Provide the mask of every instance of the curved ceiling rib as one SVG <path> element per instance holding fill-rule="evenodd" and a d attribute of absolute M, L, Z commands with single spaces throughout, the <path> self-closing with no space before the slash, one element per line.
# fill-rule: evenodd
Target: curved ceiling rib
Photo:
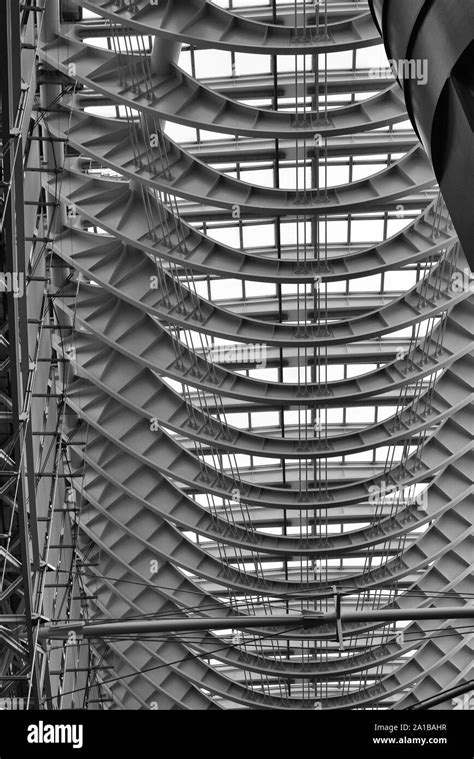
<path fill-rule="evenodd" d="M 64 208 L 52 247 L 57 273 L 55 348 L 65 364 L 66 438 L 81 513 L 80 546 L 91 562 L 84 581 L 94 590 L 95 618 L 161 615 L 209 617 L 209 631 L 163 639 L 108 640 L 100 649 L 103 665 L 128 676 L 109 692 L 111 708 L 146 708 L 153 699 L 164 709 L 308 709 L 393 708 L 425 699 L 436 686 L 463 681 L 474 638 L 462 633 L 458 619 L 443 622 L 441 640 L 430 634 L 430 623 L 344 625 L 344 651 L 333 624 L 305 632 L 291 620 L 303 610 L 328 611 L 338 592 L 343 608 L 414 609 L 444 602 L 463 607 L 470 578 L 468 557 L 472 547 L 472 368 L 474 341 L 469 322 L 474 296 L 464 285 L 465 258 L 434 179 L 431 164 L 407 122 L 403 93 L 391 76 L 374 74 L 380 37 L 367 7 L 343 14 L 332 5 L 297 3 L 295 11 L 254 2 L 239 13 L 203 0 L 170 0 L 158 3 L 73 0 L 85 11 L 81 24 L 62 25 L 39 48 L 43 67 L 56 70 L 69 82 L 59 103 L 44 114 L 44 128 L 52 140 L 66 144 L 64 166 L 46 175 L 44 190 Z M 212 632 L 212 617 L 261 615 L 258 630 Z M 272 614 L 288 613 L 288 627 L 276 632 L 271 626 Z"/>
<path fill-rule="evenodd" d="M 453 576 L 447 584 L 444 572 L 449 572 L 449 565 L 452 560 L 453 552 L 457 549 L 457 554 L 463 554 L 466 560 L 470 546 L 469 541 L 462 541 L 448 550 L 439 559 L 439 571 L 436 578 L 436 588 L 446 588 L 454 596 L 453 588 L 459 588 L 459 597 L 462 598 L 462 590 L 466 588 L 465 570 L 458 566 L 457 575 Z M 419 668 L 418 661 L 412 660 L 404 663 L 403 668 L 399 670 L 395 676 L 387 676 L 381 683 L 381 687 L 386 691 L 399 691 L 419 677 Z M 348 708 L 352 703 L 370 704 L 377 701 L 376 695 L 380 693 L 380 687 L 364 689 L 355 694 L 344 697 L 333 698 L 325 704 L 325 708 Z M 426 658 L 425 669 L 430 672 L 441 664 L 438 657 L 434 662 L 431 650 L 433 646 L 439 650 L 436 640 L 430 642 L 430 636 L 423 631 L 431 623 L 415 623 L 406 632 L 406 637 L 410 640 L 409 635 L 415 635 L 417 640 L 428 638 L 428 652 L 422 650 L 422 659 Z M 174 586 L 178 598 L 182 592 L 184 598 L 188 592 L 193 593 L 186 587 L 188 583 L 177 574 L 173 579 L 173 572 L 172 565 L 166 564 L 164 568 L 169 585 L 163 590 L 158 587 L 156 589 L 161 595 L 174 597 L 170 592 Z M 260 693 L 242 693 L 233 695 L 240 701 L 251 704 L 254 699 L 260 708 L 265 708 L 265 705 L 275 708 L 292 708 L 286 699 L 273 698 L 274 700 L 263 698 Z M 383 661 L 390 653 L 392 659 L 404 645 L 398 638 L 396 642 L 385 643 L 381 649 L 373 648 L 373 653 L 370 657 L 370 662 L 374 664 L 378 661 Z M 455 635 L 458 651 L 463 649 L 461 658 L 463 664 L 459 668 L 462 672 L 462 667 L 469 661 L 469 657 L 472 653 L 472 633 L 468 638 L 467 647 L 461 632 L 457 632 L 455 626 L 451 627 Z M 85 528 L 86 532 L 95 536 L 101 546 L 106 546 L 97 534 L 93 525 L 101 524 L 98 515 L 86 515 L 88 524 Z M 141 602 L 137 603 L 126 599 L 136 613 L 145 613 L 146 601 L 142 596 Z M 231 685 L 222 679 L 220 683 L 213 682 L 212 692 L 221 693 L 222 689 Z M 314 708 L 314 703 L 302 699 L 298 702 L 292 704 L 298 708 Z M 116 593 L 116 583 L 107 583 L 106 578 L 103 578 L 101 584 Z M 207 609 L 212 608 L 212 599 L 203 596 L 201 603 L 205 600 L 208 605 L 203 607 L 204 612 L 209 616 Z M 113 565 L 114 571 L 130 574 L 130 569 L 128 565 L 118 569 L 115 561 Z M 412 606 L 418 602 L 410 597 L 401 603 L 402 607 Z M 156 610 L 157 602 L 157 594 L 150 594 L 148 598 Z M 122 591 L 122 595 L 126 595 L 130 598 L 132 591 L 129 585 L 124 585 L 125 591 Z M 117 560 L 116 554 L 108 547 L 107 552 L 111 560 Z M 441 630 L 448 630 L 453 623 L 445 623 L 441 626 Z M 132 576 L 144 578 L 135 568 Z M 331 674 L 331 667 L 327 667 L 324 675 Z M 449 655 L 445 654 L 443 658 L 449 665 Z M 107 517 L 103 516 L 102 521 L 103 528 L 107 521 Z M 333 674 L 336 682 L 340 676 L 338 672 Z M 433 570 L 428 570 L 423 579 L 428 575 L 433 574 Z M 424 595 L 415 585 L 414 591 L 418 591 L 419 595 Z M 446 648 L 452 653 L 452 642 Z M 224 610 L 220 610 L 214 613 L 222 614 Z M 470 565 L 465 560 L 465 569 Z M 306 639 L 311 638 L 311 634 L 307 634 Z M 426 600 L 419 605 L 426 605 Z M 324 637 L 324 633 L 320 633 L 320 637 Z M 366 660 L 368 654 L 364 654 Z M 449 666 L 447 674 L 449 678 Z"/>
<path fill-rule="evenodd" d="M 154 357 L 154 343 L 160 339 L 163 329 L 156 325 L 152 317 L 184 329 L 191 329 L 230 340 L 234 338 L 242 342 L 282 347 L 294 345 L 304 347 L 353 342 L 383 335 L 438 316 L 461 300 L 466 298 L 466 293 L 445 293 L 446 274 L 436 272 L 426 284 L 426 297 L 422 285 L 417 285 L 402 296 L 374 311 L 345 320 L 333 321 L 323 329 L 297 325 L 285 325 L 253 319 L 231 312 L 198 298 L 194 299 L 185 287 L 176 286 L 176 291 L 167 299 L 167 291 L 152 287 L 145 297 L 149 300 L 146 308 L 139 309 L 111 295 L 98 294 L 94 287 L 84 287 L 84 300 L 77 309 L 78 318 L 104 333 L 104 338 L 117 344 L 118 349 L 143 359 L 146 364 L 155 367 L 160 367 L 160 356 Z M 130 336 L 125 330 L 114 337 L 113 332 L 117 325 L 110 322 L 110 318 L 118 308 L 124 323 L 127 316 L 133 317 L 134 324 L 140 322 L 143 330 L 141 344 L 134 341 L 129 346 Z M 454 269 L 454 277 L 463 271 Z"/>
<path fill-rule="evenodd" d="M 357 251 L 350 246 L 346 255 L 337 258 L 332 256 L 323 261 L 313 260 L 301 261 L 269 258 L 221 244 L 201 234 L 185 221 L 180 220 L 185 231 L 183 242 L 170 214 L 162 222 L 153 206 L 147 214 L 148 200 L 129 187 L 127 183 L 95 178 L 86 181 L 83 174 L 75 171 L 66 171 L 59 192 L 61 198 L 94 225 L 113 233 L 120 229 L 120 236 L 114 238 L 178 265 L 209 275 L 219 271 L 224 276 L 251 280 L 284 283 L 298 282 L 303 283 L 313 282 L 317 275 L 324 281 L 361 277 L 429 259 L 457 241 L 452 229 L 447 226 L 447 219 L 438 230 L 435 200 L 429 204 L 429 198 L 418 197 L 416 204 L 427 205 L 426 211 L 400 232 L 379 244 Z M 67 246 L 71 231 L 67 230 L 55 239 Z"/>
<path fill-rule="evenodd" d="M 323 494 L 315 488 L 306 490 L 275 488 L 254 485 L 245 479 L 238 480 L 222 475 L 209 466 L 204 472 L 198 461 L 188 452 L 180 451 L 178 445 L 174 448 L 165 433 L 161 433 L 165 448 L 174 454 L 173 463 L 159 467 L 154 463 L 155 476 L 149 467 L 141 468 L 133 458 L 140 460 L 140 453 L 129 460 L 134 472 L 147 471 L 146 480 L 155 496 L 163 482 L 159 469 L 174 482 L 179 481 L 193 492 L 197 489 L 224 498 L 229 498 L 239 488 L 241 502 L 270 509 L 287 509 L 299 511 L 304 508 L 317 508 L 336 509 L 347 504 L 370 500 L 371 495 L 383 489 L 382 485 L 387 476 L 381 472 L 365 480 L 360 479 L 343 487 L 327 489 Z M 435 474 L 440 466 L 451 462 L 469 449 L 469 422 L 463 423 L 464 415 L 460 411 L 443 425 L 445 432 L 455 440 L 456 448 L 451 451 L 434 439 L 425 445 L 422 457 L 413 453 L 402 466 L 390 470 L 391 486 L 403 490 L 418 482 L 424 482 Z M 98 434 L 91 434 L 87 457 L 94 453 L 101 457 L 106 449 L 105 459 L 113 462 L 112 470 L 114 477 L 122 479 L 124 472 L 117 465 L 121 448 L 128 452 L 128 445 L 123 446 L 108 434 L 108 428 L 101 426 Z M 466 414 L 472 413 L 471 407 L 466 403 Z M 187 503 L 179 498 L 179 507 Z M 75 403 L 75 409 L 79 408 L 80 400 Z M 197 505 L 197 515 L 203 511 Z M 254 538 L 258 545 L 259 536 Z M 133 480 L 128 486 L 133 487 Z M 183 461 L 187 466 L 184 470 Z"/>
<path fill-rule="evenodd" d="M 231 210 L 238 207 L 239 213 L 274 215 L 305 213 L 347 213 L 366 207 L 371 203 L 375 205 L 397 202 L 408 193 L 419 193 L 433 186 L 434 177 L 429 161 L 422 147 L 415 147 L 408 154 L 379 173 L 360 181 L 321 190 L 293 191 L 266 188 L 239 181 L 211 168 L 167 139 L 158 149 L 148 148 L 144 131 L 114 121 L 86 115 L 75 110 L 56 115 L 48 123 L 52 135 L 65 139 L 81 153 L 133 181 L 139 181 L 145 186 L 201 204 L 208 203 Z"/>
<path fill-rule="evenodd" d="M 363 528 L 330 538 L 310 537 L 306 539 L 272 535 L 260 533 L 256 535 L 242 527 L 234 527 L 231 531 L 225 519 L 217 517 L 211 519 L 205 509 L 197 508 L 194 501 L 163 477 L 156 476 L 154 494 L 159 487 L 160 498 L 153 494 L 141 498 L 125 472 L 120 478 L 107 473 L 107 469 L 99 465 L 92 454 L 87 454 L 83 486 L 90 492 L 103 507 L 119 513 L 130 499 L 140 504 L 144 510 L 158 513 L 162 518 L 171 520 L 185 530 L 194 531 L 217 542 L 225 538 L 230 544 L 249 551 L 256 549 L 271 556 L 283 556 L 289 552 L 295 556 L 341 556 L 361 551 L 370 546 L 379 546 L 391 538 L 396 538 L 408 532 L 414 532 L 428 521 L 441 515 L 458 497 L 459 492 L 468 495 L 470 478 L 469 469 L 473 463 L 468 453 L 455 459 L 429 487 L 429 512 L 406 507 L 395 517 L 384 516 L 377 527 Z M 121 485 L 119 491 L 108 489 L 108 482 Z M 143 465 L 138 471 L 143 474 L 152 470 Z M 116 456 L 121 456 L 118 450 Z"/>
<path fill-rule="evenodd" d="M 108 0 L 100 2 L 73 0 L 82 6 L 116 23 L 122 24 L 144 34 L 153 34 L 183 43 L 233 51 L 294 55 L 304 53 L 326 53 L 374 45 L 381 41 L 370 12 L 355 13 L 353 19 L 332 23 L 327 27 L 314 18 L 314 8 L 306 22 L 304 31 L 298 26 L 291 28 L 246 18 L 205 0 L 169 0 L 156 5 L 145 1 L 119 7 Z M 269 11 L 267 7 L 262 13 L 268 15 Z"/>
<path fill-rule="evenodd" d="M 359 133 L 404 121 L 406 116 L 403 98 L 395 84 L 356 104 L 331 109 L 323 115 L 318 111 L 306 111 L 303 118 L 299 112 L 274 111 L 245 104 L 202 84 L 175 65 L 165 74 L 154 74 L 151 69 L 144 71 L 139 58 L 120 54 L 118 58 L 112 51 L 99 50 L 80 42 L 78 29 L 76 34 L 71 33 L 45 45 L 40 51 L 41 60 L 67 74 L 73 69 L 78 83 L 111 100 L 137 110 L 150 117 L 193 127 L 242 136 L 280 138 L 307 138 L 313 140 L 316 133 L 329 137 Z M 373 88 L 380 89 L 375 78 Z"/>

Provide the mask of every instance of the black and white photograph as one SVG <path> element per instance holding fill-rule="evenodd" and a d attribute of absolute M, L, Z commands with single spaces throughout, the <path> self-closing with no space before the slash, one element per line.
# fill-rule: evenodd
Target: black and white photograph
<path fill-rule="evenodd" d="M 283 732 L 299 750 L 322 756 L 400 756 L 473 758 L 474 658 L 474 0 L 0 0 L 0 759 L 66 756 L 141 757 L 152 743 L 164 759 L 168 740 L 191 757 L 201 750 L 209 757 L 246 744 L 269 759 Z"/>

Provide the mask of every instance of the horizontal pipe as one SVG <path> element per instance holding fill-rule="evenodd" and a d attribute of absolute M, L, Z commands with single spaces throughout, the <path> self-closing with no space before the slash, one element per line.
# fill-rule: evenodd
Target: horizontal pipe
<path fill-rule="evenodd" d="M 425 710 L 437 705 L 441 704 L 457 696 L 474 690 L 474 680 L 471 680 L 458 686 L 444 691 L 431 698 L 426 699 L 415 705 L 407 708 L 407 710 L 415 711 L 418 710 Z"/>
<path fill-rule="evenodd" d="M 25 615 L 9 614 L 0 614 L 0 626 L 7 625 L 21 625 L 25 624 L 26 620 Z"/>
<path fill-rule="evenodd" d="M 112 636 L 117 635 L 184 632 L 203 630 L 266 628 L 303 628 L 307 629 L 335 623 L 338 619 L 336 613 L 313 613 L 309 612 L 298 615 L 248 616 L 231 616 L 223 618 L 171 618 L 152 620 L 133 620 L 120 622 L 86 623 L 42 627 L 39 632 L 39 639 L 60 639 L 67 638 L 70 632 L 74 632 L 79 636 L 87 638 Z M 435 608 L 376 610 L 342 612 L 340 618 L 341 623 L 383 622 L 426 620 L 434 620 L 474 618 L 474 606 L 448 607 Z"/>

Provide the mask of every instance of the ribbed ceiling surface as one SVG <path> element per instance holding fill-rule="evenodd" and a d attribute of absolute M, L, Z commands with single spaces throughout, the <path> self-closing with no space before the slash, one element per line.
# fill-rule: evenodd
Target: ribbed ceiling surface
<path fill-rule="evenodd" d="M 87 0 L 80 24 L 62 24 L 40 51 L 40 60 L 68 76 L 69 92 L 46 121 L 52 137 L 68 140 L 65 170 L 48 187 L 68 210 L 53 249 L 72 275 L 55 303 L 74 331 L 61 347 L 76 372 L 67 392 L 69 431 L 81 500 L 81 549 L 90 564 L 86 584 L 96 597 L 96 618 L 208 616 L 261 614 L 261 629 L 105 641 L 97 646 L 104 664 L 126 678 L 104 687 L 115 708 L 206 709 L 279 709 L 400 708 L 462 681 L 472 663 L 472 638 L 462 621 L 345 625 L 342 647 L 334 628 L 304 632 L 290 621 L 301 610 L 331 611 L 339 594 L 343 609 L 416 608 L 438 603 L 459 604 L 472 588 L 472 399 L 473 343 L 468 317 L 473 302 L 468 288 L 457 287 L 466 265 L 427 158 L 407 120 L 402 93 L 391 74 L 366 2 L 321 2 L 316 16 L 314 3 L 213 3 L 202 0 Z M 271 630 L 271 616 L 288 612 L 288 630 Z"/>

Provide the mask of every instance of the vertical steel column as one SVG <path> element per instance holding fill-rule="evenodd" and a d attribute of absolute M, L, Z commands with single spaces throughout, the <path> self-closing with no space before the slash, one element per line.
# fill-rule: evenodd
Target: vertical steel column
<path fill-rule="evenodd" d="M 33 471 L 27 479 L 25 460 L 28 437 L 31 445 L 31 432 L 28 415 L 24 407 L 29 379 L 27 301 L 26 296 L 23 179 L 23 151 L 19 115 L 22 91 L 21 82 L 21 49 L 20 0 L 13 0 L 0 6 L 0 20 L 1 38 L 0 63 L 2 71 L 2 137 L 4 149 L 4 176 L 9 186 L 4 230 L 5 268 L 11 275 L 16 274 L 23 283 L 23 297 L 17 297 L 14 292 L 7 292 L 8 324 L 10 355 L 13 424 L 15 432 L 14 457 L 18 473 L 16 497 L 22 564 L 26 629 L 32 680 L 32 701 L 35 708 L 39 707 L 40 695 L 38 666 L 34 654 L 35 645 L 32 615 L 32 587 L 31 564 L 38 565 L 39 557 L 37 542 L 30 533 L 28 513 L 35 518 L 34 483 Z"/>

